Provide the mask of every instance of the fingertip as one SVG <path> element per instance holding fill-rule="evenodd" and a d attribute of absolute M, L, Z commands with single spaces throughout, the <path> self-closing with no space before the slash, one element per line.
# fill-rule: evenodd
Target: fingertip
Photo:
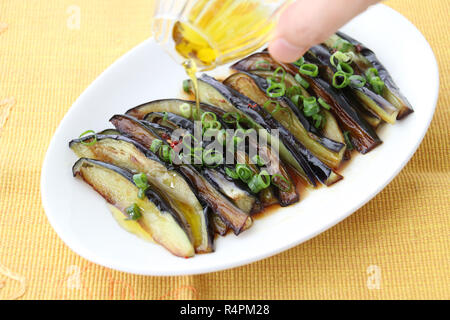
<path fill-rule="evenodd" d="M 299 59 L 308 49 L 304 47 L 299 47 L 292 44 L 283 38 L 278 38 L 274 40 L 269 44 L 269 52 L 272 57 L 276 60 L 287 63 L 293 62 Z"/>

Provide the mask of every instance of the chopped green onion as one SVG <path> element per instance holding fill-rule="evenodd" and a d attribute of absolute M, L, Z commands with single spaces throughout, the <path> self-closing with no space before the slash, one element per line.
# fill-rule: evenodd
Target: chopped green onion
<path fill-rule="evenodd" d="M 163 119 L 161 120 L 166 121 L 167 121 L 168 117 L 168 112 L 165 111 L 163 114 Z"/>
<path fill-rule="evenodd" d="M 282 74 L 281 76 L 281 80 L 277 82 L 284 82 L 286 74 L 286 72 L 282 67 L 278 67 L 273 73 L 272 77 L 275 79 L 277 79 L 279 76 L 280 70 Z"/>
<path fill-rule="evenodd" d="M 318 101 L 321 106 L 327 110 L 330 110 L 331 108 L 332 107 L 321 98 L 319 98 Z"/>
<path fill-rule="evenodd" d="M 302 74 L 312 77 L 317 77 L 319 73 L 319 69 L 317 65 L 313 64 L 304 64 L 300 66 L 299 71 Z"/>
<path fill-rule="evenodd" d="M 353 75 L 354 73 L 354 71 L 352 67 L 348 64 L 344 62 L 340 62 L 337 67 L 337 70 L 347 74 L 349 76 Z"/>
<path fill-rule="evenodd" d="M 150 149 L 153 153 L 157 153 L 157 152 L 161 146 L 162 144 L 162 140 L 158 139 L 154 139 L 156 140 L 153 140 L 151 144 Z"/>
<path fill-rule="evenodd" d="M 246 183 L 248 183 L 253 176 L 253 173 L 251 169 L 245 164 L 237 164 L 236 167 L 236 172 L 241 180 Z"/>
<path fill-rule="evenodd" d="M 255 164 L 256 164 L 261 167 L 265 165 L 265 161 L 258 155 L 254 155 L 252 158 L 252 162 Z"/>
<path fill-rule="evenodd" d="M 310 85 L 309 84 L 302 76 L 301 78 L 301 75 L 297 73 L 295 76 L 295 79 L 303 88 L 308 89 Z"/>
<path fill-rule="evenodd" d="M 303 65 L 305 61 L 304 57 L 301 57 L 301 58 L 294 62 L 293 64 L 299 67 Z"/>
<path fill-rule="evenodd" d="M 188 80 L 184 80 L 183 83 L 183 90 L 187 93 L 189 94 L 190 92 L 190 80 L 186 79 Z"/>
<path fill-rule="evenodd" d="M 128 216 L 127 220 L 137 220 L 141 218 L 142 216 L 140 209 L 135 202 L 134 204 L 130 206 L 125 209 L 126 212 Z"/>
<path fill-rule="evenodd" d="M 348 86 L 350 82 L 347 74 L 341 71 L 339 71 L 334 74 L 332 82 L 333 87 L 334 87 L 337 89 L 342 89 Z"/>
<path fill-rule="evenodd" d="M 347 63 L 351 63 L 352 57 L 348 53 L 344 53 L 340 51 L 336 51 L 330 58 L 330 62 L 335 68 L 341 62 Z"/>
<path fill-rule="evenodd" d="M 272 177 L 271 182 L 272 180 L 272 184 L 282 191 L 285 192 L 289 191 L 291 187 L 291 185 L 290 181 L 280 174 L 273 174 Z M 279 182 L 277 182 L 277 180 L 282 180 Z M 284 186 L 281 184 L 284 183 Z"/>
<path fill-rule="evenodd" d="M 303 113 L 308 117 L 310 117 L 320 112 L 320 108 L 315 97 L 308 97 L 303 100 Z"/>
<path fill-rule="evenodd" d="M 80 134 L 79 138 L 81 138 L 86 135 L 89 134 L 93 134 L 93 140 L 90 142 L 86 142 L 83 140 L 80 142 L 84 145 L 88 146 L 92 146 L 97 143 L 97 136 L 96 132 L 92 130 L 87 130 L 89 131 L 86 131 L 81 134 Z"/>
<path fill-rule="evenodd" d="M 201 121 L 203 125 L 206 122 L 212 121 L 216 121 L 217 119 L 217 115 L 212 112 L 204 112 L 201 116 Z M 211 116 L 213 118 L 209 120 L 206 119 L 207 116 Z"/>
<path fill-rule="evenodd" d="M 324 117 L 320 114 L 319 113 L 312 115 L 312 119 L 316 122 L 314 122 L 314 126 L 318 129 L 322 127 Z"/>
<path fill-rule="evenodd" d="M 367 80 L 363 77 L 359 75 L 353 75 L 349 77 L 350 85 L 351 87 L 356 88 L 361 88 L 365 86 L 367 82 Z"/>
<path fill-rule="evenodd" d="M 205 153 L 204 151 L 202 157 L 203 158 L 203 162 L 208 166 L 217 166 L 223 163 L 223 155 L 221 154 L 216 150 L 212 149 L 208 149 Z"/>
<path fill-rule="evenodd" d="M 304 103 L 303 102 L 304 97 L 301 95 L 296 95 L 292 97 L 291 96 L 291 100 L 297 107 L 301 108 L 301 106 L 300 102 Z"/>
<path fill-rule="evenodd" d="M 343 132 L 344 136 L 344 137 L 347 147 L 348 150 L 353 150 L 354 148 L 353 144 L 352 144 L 349 131 L 345 131 Z"/>
<path fill-rule="evenodd" d="M 285 95 L 286 89 L 286 87 L 284 83 L 273 83 L 267 88 L 266 92 L 269 97 L 274 98 L 280 97 Z"/>
<path fill-rule="evenodd" d="M 225 171 L 227 175 L 233 179 L 239 179 L 239 176 L 236 171 L 231 169 L 227 167 L 225 167 Z"/>
<path fill-rule="evenodd" d="M 147 177 L 145 173 L 141 173 L 133 175 L 133 180 L 137 187 L 143 189 L 149 188 L 148 187 L 148 181 Z"/>
<path fill-rule="evenodd" d="M 191 116 L 192 111 L 190 110 L 192 109 L 190 104 L 186 103 L 182 103 L 179 108 L 182 116 L 186 118 L 190 118 Z"/>
<path fill-rule="evenodd" d="M 240 117 L 239 113 L 235 112 L 228 112 L 223 115 L 222 118 L 224 122 L 229 124 L 233 124 L 240 120 L 241 117 Z"/>
<path fill-rule="evenodd" d="M 220 129 L 222 130 L 219 130 L 216 136 L 217 141 L 222 145 L 226 145 L 226 140 L 227 134 L 225 129 Z"/>
<path fill-rule="evenodd" d="M 159 155 L 160 157 L 163 161 L 172 163 L 172 156 L 173 150 L 167 145 L 163 145 L 159 150 Z"/>
<path fill-rule="evenodd" d="M 266 170 L 262 170 L 259 174 L 253 176 L 248 183 L 248 185 L 250 189 L 253 193 L 257 193 L 264 189 L 265 189 L 270 186 L 271 180 L 270 176 Z"/>
<path fill-rule="evenodd" d="M 301 95 L 303 93 L 302 89 L 298 86 L 293 86 L 291 87 L 287 90 L 286 95 L 290 98 L 296 95 Z"/>
<path fill-rule="evenodd" d="M 366 77 L 370 82 L 370 79 L 374 77 L 378 77 L 379 75 L 378 70 L 375 68 L 369 68 L 366 72 Z"/>
<path fill-rule="evenodd" d="M 346 53 L 353 48 L 353 45 L 345 39 L 339 38 L 336 42 L 334 46 L 333 45 L 334 49 L 335 49 L 344 53 Z"/>
<path fill-rule="evenodd" d="M 270 71 L 271 63 L 269 61 L 265 60 L 260 60 L 256 62 L 254 66 L 257 70 L 268 71 Z M 260 65 L 263 65 L 264 64 L 268 67 L 264 68 L 261 68 Z"/>
<path fill-rule="evenodd" d="M 378 70 L 375 68 L 369 68 L 366 72 L 366 76 L 367 80 L 370 84 L 374 90 L 377 94 L 382 94 L 385 84 L 381 79 L 379 76 Z"/>

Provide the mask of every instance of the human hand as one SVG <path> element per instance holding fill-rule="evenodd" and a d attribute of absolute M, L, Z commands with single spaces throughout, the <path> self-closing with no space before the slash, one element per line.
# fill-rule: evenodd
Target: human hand
<path fill-rule="evenodd" d="M 311 47 L 324 41 L 346 23 L 354 17 L 365 10 L 371 5 L 380 0 L 297 0 L 286 9 L 280 17 L 279 22 L 276 28 L 275 35 L 269 46 L 269 52 L 275 59 L 284 62 L 291 62 L 295 61 L 299 58 Z"/>

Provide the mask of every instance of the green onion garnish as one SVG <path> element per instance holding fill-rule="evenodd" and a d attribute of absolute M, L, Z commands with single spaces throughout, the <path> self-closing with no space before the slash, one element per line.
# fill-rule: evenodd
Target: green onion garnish
<path fill-rule="evenodd" d="M 367 80 L 372 87 L 375 93 L 376 92 L 378 94 L 382 94 L 385 85 L 384 83 L 379 76 L 378 70 L 375 68 L 369 68 L 366 72 L 366 76 Z"/>
<path fill-rule="evenodd" d="M 221 154 L 216 150 L 212 149 L 208 149 L 205 153 L 204 151 L 202 156 L 204 164 L 208 166 L 217 166 L 223 163 L 223 155 Z"/>
<path fill-rule="evenodd" d="M 291 96 L 291 100 L 297 107 L 301 108 L 301 105 L 303 102 L 304 97 L 301 95 L 296 95 L 292 97 Z"/>
<path fill-rule="evenodd" d="M 346 53 L 353 48 L 353 45 L 345 39 L 339 38 L 336 42 L 334 46 L 334 50 L 335 49 L 344 53 Z"/>
<path fill-rule="evenodd" d="M 284 83 L 273 83 L 267 88 L 266 92 L 268 96 L 272 98 L 276 98 L 284 96 L 286 92 L 286 87 Z"/>
<path fill-rule="evenodd" d="M 148 187 L 148 181 L 147 177 L 145 173 L 141 173 L 133 175 L 133 180 L 137 187 L 143 189 L 149 188 Z"/>
<path fill-rule="evenodd" d="M 297 73 L 295 76 L 295 79 L 303 88 L 308 89 L 310 85 L 309 84 L 302 76 L 301 78 L 301 75 Z"/>
<path fill-rule="evenodd" d="M 157 152 L 161 146 L 162 144 L 162 140 L 158 139 L 154 139 L 156 140 L 153 140 L 151 144 L 150 149 L 153 153 L 157 153 Z"/>
<path fill-rule="evenodd" d="M 317 114 L 312 115 L 312 119 L 314 120 L 314 126 L 318 129 L 322 127 L 324 118 L 321 114 L 317 113 Z"/>
<path fill-rule="evenodd" d="M 233 124 L 239 121 L 240 120 L 240 116 L 239 113 L 235 112 L 227 112 L 229 113 L 225 113 L 222 117 L 223 121 L 228 124 Z"/>
<path fill-rule="evenodd" d="M 349 131 L 345 131 L 343 132 L 344 136 L 344 137 L 347 147 L 348 150 L 353 150 L 354 148 L 353 144 L 352 144 L 350 136 L 350 132 Z"/>
<path fill-rule="evenodd" d="M 91 130 L 88 130 L 80 134 L 79 138 L 81 138 L 86 135 L 89 134 L 93 134 L 93 140 L 90 142 L 85 142 L 83 139 L 81 142 L 82 144 L 87 146 L 91 146 L 97 143 L 97 135 L 95 131 Z"/>
<path fill-rule="evenodd" d="M 356 88 L 361 88 L 365 86 L 367 82 L 367 80 L 363 77 L 359 75 L 353 75 L 349 77 L 350 85 L 351 87 Z"/>
<path fill-rule="evenodd" d="M 172 154 L 173 150 L 167 145 L 163 145 L 159 150 L 159 155 L 160 157 L 163 161 L 172 163 Z"/>
<path fill-rule="evenodd" d="M 254 66 L 257 70 L 268 71 L 270 71 L 271 63 L 269 61 L 265 60 L 260 60 L 256 62 Z M 264 64 L 266 65 L 265 69 L 264 67 L 260 67 L 260 65 L 262 65 Z"/>
<path fill-rule="evenodd" d="M 183 83 L 183 90 L 187 93 L 189 94 L 190 92 L 190 80 L 186 79 L 188 80 L 184 80 Z"/>
<path fill-rule="evenodd" d="M 286 91 L 286 95 L 290 98 L 296 95 L 301 95 L 303 93 L 302 89 L 298 86 L 292 86 Z"/>
<path fill-rule="evenodd" d="M 251 169 L 245 164 L 237 164 L 236 167 L 236 172 L 241 180 L 246 183 L 248 183 L 252 177 L 253 175 L 253 173 Z"/>
<path fill-rule="evenodd" d="M 293 64 L 299 67 L 303 65 L 305 61 L 304 57 L 301 57 L 301 58 L 294 62 Z"/>
<path fill-rule="evenodd" d="M 332 107 L 321 98 L 319 98 L 318 101 L 321 106 L 327 110 L 330 110 L 331 108 Z"/>
<path fill-rule="evenodd" d="M 308 97 L 303 100 L 303 114 L 304 112 L 305 116 L 310 117 L 320 112 L 320 108 L 315 97 Z"/>
<path fill-rule="evenodd" d="M 274 78 L 272 79 L 277 79 L 279 78 L 279 74 L 281 71 L 281 80 L 277 82 L 283 83 L 281 82 L 284 82 L 286 74 L 286 72 L 282 67 L 278 67 L 273 73 L 272 77 Z"/>
<path fill-rule="evenodd" d="M 190 110 L 192 109 L 190 104 L 186 103 L 182 103 L 179 108 L 182 116 L 186 118 L 190 118 L 191 116 L 192 111 Z"/>
<path fill-rule="evenodd" d="M 299 71 L 302 74 L 312 77 L 317 77 L 319 73 L 319 69 L 317 65 L 313 64 L 304 64 L 300 66 Z"/>
<path fill-rule="evenodd" d="M 348 86 L 350 82 L 349 77 L 347 74 L 341 71 L 339 71 L 334 74 L 332 82 L 333 87 L 334 87 L 337 89 L 342 89 Z"/>
<path fill-rule="evenodd" d="M 231 169 L 227 167 L 225 167 L 225 171 L 227 175 L 233 179 L 239 179 L 239 176 L 236 171 Z"/>
<path fill-rule="evenodd" d="M 135 220 L 135 221 L 141 218 L 142 216 L 141 211 L 137 204 L 136 203 L 132 203 L 134 204 L 130 206 L 125 209 L 126 213 L 127 213 L 128 217 L 126 220 Z"/>
<path fill-rule="evenodd" d="M 168 112 L 165 111 L 163 114 L 163 119 L 161 120 L 166 121 L 167 121 L 168 117 Z"/>
<path fill-rule="evenodd" d="M 261 167 L 265 165 L 265 161 L 258 155 L 254 155 L 251 160 L 252 160 L 252 163 L 256 164 Z"/>
<path fill-rule="evenodd" d="M 336 51 L 330 58 L 330 62 L 335 68 L 341 62 L 349 63 L 351 59 L 349 55 L 340 51 Z"/>
<path fill-rule="evenodd" d="M 259 174 L 253 176 L 248 183 L 248 186 L 253 193 L 257 193 L 264 189 L 265 189 L 270 186 L 271 180 L 270 176 L 266 170 L 262 170 Z"/>
<path fill-rule="evenodd" d="M 348 64 L 344 62 L 340 62 L 337 66 L 337 70 L 342 72 L 350 76 L 354 74 L 354 71 L 352 67 Z"/>
<path fill-rule="evenodd" d="M 285 177 L 280 174 L 273 174 L 272 177 L 271 182 L 272 180 L 272 184 L 282 191 L 285 192 L 289 191 L 291 187 L 291 183 Z M 282 181 L 279 181 L 280 180 Z"/>

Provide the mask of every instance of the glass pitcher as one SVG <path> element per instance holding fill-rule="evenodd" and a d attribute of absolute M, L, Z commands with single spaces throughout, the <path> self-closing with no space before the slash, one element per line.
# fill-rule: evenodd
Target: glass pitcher
<path fill-rule="evenodd" d="M 193 59 L 200 70 L 209 70 L 247 55 L 264 45 L 268 41 L 279 14 L 289 1 L 277 0 L 156 0 L 156 5 L 152 28 L 154 39 L 180 64 L 188 59 Z"/>

